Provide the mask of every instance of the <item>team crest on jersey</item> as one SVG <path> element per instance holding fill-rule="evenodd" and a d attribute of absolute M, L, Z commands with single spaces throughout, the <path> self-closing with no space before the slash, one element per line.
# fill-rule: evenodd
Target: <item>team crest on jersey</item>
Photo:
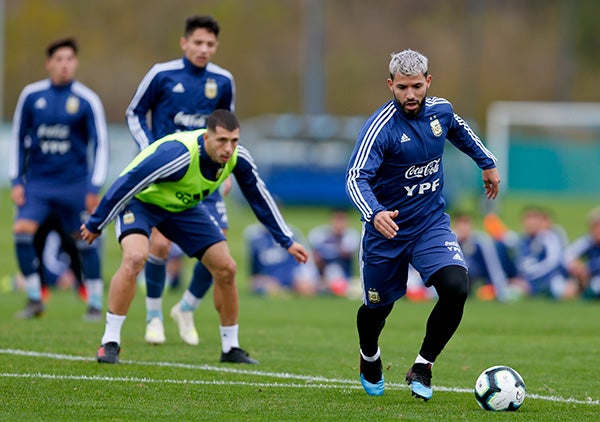
<path fill-rule="evenodd" d="M 123 216 L 123 223 L 126 224 L 131 224 L 135 222 L 135 217 L 132 211 L 126 211 Z"/>
<path fill-rule="evenodd" d="M 79 98 L 78 98 L 74 96 L 70 96 L 67 100 L 65 109 L 68 114 L 75 114 L 79 111 L 80 103 Z"/>
<path fill-rule="evenodd" d="M 440 123 L 438 119 L 436 118 L 430 122 L 430 126 L 434 135 L 434 136 L 438 137 L 442 135 L 443 131 Z"/>
<path fill-rule="evenodd" d="M 368 290 L 368 298 L 369 302 L 375 304 L 380 302 L 380 296 L 377 290 L 376 290 L 372 288 Z"/>
<path fill-rule="evenodd" d="M 215 79 L 212 79 L 208 78 L 205 84 L 205 94 L 206 98 L 210 99 L 214 99 L 217 95 L 218 87 Z"/>

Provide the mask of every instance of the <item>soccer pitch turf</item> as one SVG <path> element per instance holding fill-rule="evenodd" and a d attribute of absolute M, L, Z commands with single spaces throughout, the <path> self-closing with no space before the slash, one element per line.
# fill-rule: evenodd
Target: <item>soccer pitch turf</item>
<path fill-rule="evenodd" d="M 527 300 L 506 304 L 468 300 L 462 325 L 433 367 L 433 398 L 427 403 L 413 399 L 403 379 L 418 351 L 432 303 L 398 302 L 389 319 L 380 341 L 387 392 L 379 398 L 365 395 L 358 378 L 358 342 L 354 323 L 359 301 L 334 297 L 294 298 L 261 298 L 249 294 L 245 282 L 246 266 L 241 230 L 257 219 L 244 207 L 230 203 L 230 248 L 239 265 L 241 346 L 261 363 L 257 366 L 239 366 L 219 363 L 220 349 L 218 319 L 209 294 L 195 315 L 201 342 L 196 348 L 180 341 L 174 324 L 168 317 L 168 310 L 179 298 L 181 292 L 166 292 L 164 304 L 167 344 L 153 347 L 144 343 L 144 293 L 137 294 L 123 329 L 121 364 L 100 366 L 94 358 L 105 324 L 82 322 L 85 306 L 72 291 L 53 291 L 44 318 L 23 322 L 13 317 L 25 304 L 24 292 L 0 292 L 0 420 L 29 421 L 68 420 L 317 420 L 323 420 L 538 421 L 600 421 L 600 302 Z M 481 370 L 497 364 L 512 366 L 523 376 L 528 394 L 520 410 L 512 414 L 484 412 L 475 401 L 472 389 Z M 583 217 L 594 201 L 554 201 L 557 221 L 565 225 L 572 237 L 583 231 Z M 313 226 L 327 222 L 328 209 L 284 208 L 285 219 L 305 233 Z M 103 270 L 106 285 L 121 258 L 112 228 L 107 229 Z M 11 235 L 4 235 L 0 242 L 7 254 L 0 256 L 0 267 L 5 278 L 16 271 Z M 518 227 L 518 212 L 529 199 L 504 204 L 504 214 L 510 227 Z M 10 233 L 11 207 L 0 207 L 2 233 Z M 8 192 L 4 191 L 1 199 L 8 204 Z"/>
<path fill-rule="evenodd" d="M 209 299 L 203 303 L 195 316 L 202 344 L 195 347 L 185 345 L 178 337 L 174 322 L 166 320 L 167 344 L 151 347 L 143 341 L 144 321 L 143 293 L 138 292 L 123 330 L 121 364 L 101 366 L 93 359 L 105 324 L 81 321 L 85 306 L 73 292 L 55 291 L 48 304 L 46 316 L 36 320 L 22 321 L 12 318 L 25 302 L 21 292 L 0 294 L 0 378 L 3 392 L 0 407 L 0 420 L 417 420 L 566 420 L 599 420 L 600 410 L 600 343 L 598 316 L 600 303 L 582 301 L 559 303 L 543 300 L 527 300 L 506 304 L 468 300 L 462 325 L 433 368 L 434 397 L 427 403 L 412 398 L 403 377 L 414 359 L 422 339 L 425 322 L 433 302 L 413 303 L 403 300 L 397 303 L 380 338 L 387 392 L 381 397 L 366 396 L 358 379 L 358 348 L 354 322 L 358 301 L 336 297 L 294 298 L 262 298 L 251 295 L 241 288 L 240 342 L 261 364 L 257 366 L 219 364 L 218 318 Z M 497 363 L 517 368 L 525 380 L 528 394 L 521 409 L 512 414 L 484 412 L 473 397 L 473 386 L 480 371 Z M 165 311 L 177 301 L 180 292 L 166 292 Z"/>

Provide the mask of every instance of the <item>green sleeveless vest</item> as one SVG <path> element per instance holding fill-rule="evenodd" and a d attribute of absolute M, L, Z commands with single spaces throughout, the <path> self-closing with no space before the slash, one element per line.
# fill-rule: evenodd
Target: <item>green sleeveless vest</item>
<path fill-rule="evenodd" d="M 237 147 L 232 156 L 225 165 L 217 180 L 208 180 L 200 172 L 200 154 L 198 138 L 205 133 L 206 129 L 193 130 L 195 131 L 180 132 L 165 136 L 143 149 L 123 171 L 121 175 L 132 169 L 147 157 L 154 153 L 160 144 L 170 141 L 179 141 L 190 151 L 191 161 L 183 178 L 174 182 L 168 182 L 154 183 L 137 194 L 135 198 L 143 202 L 155 205 L 172 212 L 180 212 L 194 207 L 203 199 L 219 188 L 219 187 L 232 172 L 237 162 Z"/>

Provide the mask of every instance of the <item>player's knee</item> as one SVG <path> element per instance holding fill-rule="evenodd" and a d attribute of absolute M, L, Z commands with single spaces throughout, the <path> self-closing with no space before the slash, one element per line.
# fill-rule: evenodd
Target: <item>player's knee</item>
<path fill-rule="evenodd" d="M 431 277 L 431 284 L 435 287 L 439 297 L 462 301 L 466 301 L 469 291 L 469 283 L 467 271 L 464 267 L 453 265 L 439 269 Z"/>
<path fill-rule="evenodd" d="M 223 260 L 210 270 L 213 277 L 215 283 L 224 284 L 231 284 L 235 283 L 235 277 L 237 269 L 236 263 L 232 258 Z"/>
<path fill-rule="evenodd" d="M 169 255 L 170 245 L 168 242 L 156 241 L 153 240 L 150 245 L 150 253 L 155 257 L 161 259 L 167 259 Z"/>
<path fill-rule="evenodd" d="M 139 273 L 143 269 L 148 257 L 147 251 L 137 250 L 123 250 L 122 264 L 125 268 L 132 272 Z"/>
<path fill-rule="evenodd" d="M 380 323 L 384 321 L 388 317 L 391 312 L 393 308 L 394 304 L 392 304 L 376 307 L 369 307 L 363 304 L 362 304 L 358 311 L 358 318 L 366 320 L 372 323 Z"/>
<path fill-rule="evenodd" d="M 39 225 L 36 221 L 20 219 L 15 221 L 13 225 L 13 234 L 35 234 L 39 227 Z"/>

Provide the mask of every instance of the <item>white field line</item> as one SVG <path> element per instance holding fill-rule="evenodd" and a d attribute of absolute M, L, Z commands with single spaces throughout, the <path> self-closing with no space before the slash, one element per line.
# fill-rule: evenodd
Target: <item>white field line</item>
<path fill-rule="evenodd" d="M 214 372 L 259 376 L 284 380 L 291 380 L 302 381 L 302 383 L 276 382 L 267 383 L 215 380 L 160 379 L 147 378 L 125 377 L 92 376 L 84 375 L 63 375 L 36 373 L 12 373 L 0 372 L 0 378 L 27 378 L 94 381 L 115 382 L 134 382 L 200 385 L 235 385 L 257 387 L 305 388 L 340 389 L 362 389 L 357 380 L 341 379 L 277 372 L 272 372 L 207 365 L 203 364 L 199 365 L 170 362 L 156 362 L 125 360 L 121 360 L 119 364 L 180 368 Z M 95 358 L 70 355 L 10 349 L 0 349 L 0 354 L 73 361 L 95 361 Z M 527 392 L 527 398 L 554 402 L 600 406 L 600 400 L 588 397 L 584 400 L 557 396 L 546 396 Z M 473 390 L 468 388 L 434 386 L 434 390 L 448 392 L 473 394 Z M 386 389 L 408 389 L 407 385 L 403 384 L 386 382 Z"/>

